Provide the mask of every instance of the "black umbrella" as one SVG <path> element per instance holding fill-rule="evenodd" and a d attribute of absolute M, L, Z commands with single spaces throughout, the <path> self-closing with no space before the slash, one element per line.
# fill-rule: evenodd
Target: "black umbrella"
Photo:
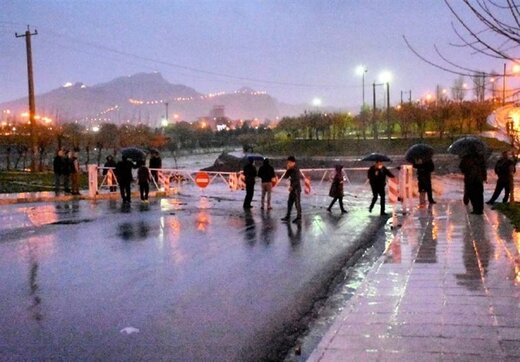
<path fill-rule="evenodd" d="M 126 147 L 128 148 L 123 148 L 121 151 L 122 156 L 126 156 L 127 158 L 131 159 L 136 162 L 138 161 L 145 160 L 146 158 L 146 154 L 142 149 L 135 147 Z"/>
<path fill-rule="evenodd" d="M 469 154 L 478 154 L 486 156 L 488 152 L 488 148 L 484 142 L 480 138 L 473 136 L 466 136 L 458 139 L 449 146 L 448 151 L 449 153 L 458 155 L 462 157 Z"/>
<path fill-rule="evenodd" d="M 375 162 L 380 161 L 387 162 L 391 162 L 391 159 L 387 156 L 383 154 L 376 153 L 372 153 L 362 158 L 361 161 L 370 161 Z"/>
<path fill-rule="evenodd" d="M 432 158 L 434 151 L 433 147 L 427 144 L 415 144 L 408 149 L 405 155 L 406 162 L 407 161 L 411 163 L 415 162 L 416 159 L 429 160 Z"/>
<path fill-rule="evenodd" d="M 264 160 L 265 157 L 263 155 L 256 153 L 245 153 L 244 159 L 245 158 L 249 160 L 256 161 L 260 161 Z"/>

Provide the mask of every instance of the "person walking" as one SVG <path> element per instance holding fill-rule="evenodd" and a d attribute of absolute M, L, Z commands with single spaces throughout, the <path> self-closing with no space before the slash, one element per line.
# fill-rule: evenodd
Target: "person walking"
<path fill-rule="evenodd" d="M 144 161 L 141 161 L 138 168 L 137 177 L 139 186 L 140 194 L 141 201 L 146 203 L 148 202 L 149 188 L 149 184 L 151 180 L 151 174 L 149 168 L 147 167 L 146 166 Z"/>
<path fill-rule="evenodd" d="M 151 152 L 151 156 L 149 162 L 149 167 L 151 171 L 151 174 L 155 183 L 158 187 L 159 183 L 158 176 L 158 170 L 162 168 L 162 160 L 160 156 L 159 152 L 155 150 Z"/>
<path fill-rule="evenodd" d="M 503 203 L 507 203 L 509 199 L 513 178 L 510 176 L 515 173 L 515 165 L 516 163 L 514 159 L 510 159 L 508 151 L 503 151 L 501 158 L 498 159 L 495 165 L 494 170 L 498 178 L 494 192 L 492 196 L 485 204 L 493 205 L 498 198 L 503 189 L 504 191 L 504 196 L 502 200 Z"/>
<path fill-rule="evenodd" d="M 418 157 L 413 164 L 413 168 L 417 169 L 417 173 L 418 185 L 419 193 L 420 205 L 424 205 L 426 196 L 427 194 L 429 204 L 432 205 L 437 203 L 433 198 L 432 185 L 431 178 L 431 174 L 434 170 L 434 164 L 432 160 L 428 159 L 424 160 Z"/>
<path fill-rule="evenodd" d="M 483 155 L 476 153 L 471 153 L 463 156 L 459 166 L 459 168 L 464 175 L 464 189 L 465 194 L 471 203 L 473 209 L 471 214 L 482 215 L 483 213 L 484 199 L 483 195 L 484 191 L 483 182 L 487 181 L 487 174 L 486 163 Z"/>
<path fill-rule="evenodd" d="M 270 164 L 269 158 L 265 158 L 262 165 L 258 171 L 258 176 L 261 180 L 261 191 L 262 189 L 261 198 L 261 209 L 264 209 L 265 201 L 267 201 L 267 209 L 270 210 L 272 209 L 271 204 L 271 196 L 273 184 L 273 180 L 276 176 L 274 169 Z"/>
<path fill-rule="evenodd" d="M 60 149 L 61 150 L 57 150 L 56 154 L 53 160 L 54 183 L 55 196 L 59 196 L 60 192 L 61 185 L 63 181 L 63 173 L 65 160 L 64 159 L 64 151 Z"/>
<path fill-rule="evenodd" d="M 388 215 L 385 211 L 385 191 L 386 179 L 387 177 L 394 178 L 395 176 L 384 166 L 382 161 L 376 161 L 374 165 L 369 168 L 367 175 L 371 188 L 373 196 L 369 209 L 369 212 L 372 212 L 374 206 L 377 200 L 378 196 L 380 197 L 380 215 Z"/>
<path fill-rule="evenodd" d="M 73 151 L 69 151 L 69 155 L 71 170 L 71 194 L 74 195 L 80 195 L 79 188 L 79 183 L 80 169 L 79 160 L 76 155 L 77 154 Z"/>
<path fill-rule="evenodd" d="M 110 177 L 110 182 L 106 181 L 109 183 L 109 188 L 110 192 L 114 192 L 118 189 L 117 188 L 114 183 L 117 180 L 113 179 L 115 172 L 116 163 L 111 155 L 106 156 L 106 161 L 104 164 L 104 168 L 102 173 L 104 177 L 105 176 L 110 172 L 112 173 L 106 178 Z M 108 169 L 111 168 L 110 170 Z"/>
<path fill-rule="evenodd" d="M 341 211 L 341 213 L 348 213 L 345 209 L 343 204 L 344 188 L 344 180 L 342 172 L 343 166 L 341 165 L 335 165 L 335 172 L 329 192 L 329 196 L 333 198 L 327 210 L 330 213 L 332 208 L 336 201 L 338 201 Z"/>
<path fill-rule="evenodd" d="M 127 156 L 123 155 L 122 160 L 116 164 L 116 175 L 118 182 L 121 196 L 123 203 L 131 203 L 131 182 L 133 181 L 132 170 L 135 166 L 132 161 L 127 158 Z"/>
<path fill-rule="evenodd" d="M 243 171 L 245 178 L 246 195 L 243 204 L 243 209 L 251 209 L 252 207 L 251 203 L 253 198 L 254 193 L 255 179 L 257 176 L 257 171 L 253 163 L 253 159 L 248 157 L 248 163 L 244 166 Z"/>
<path fill-rule="evenodd" d="M 282 178 L 287 178 L 290 180 L 289 193 L 287 205 L 287 211 L 286 216 L 281 219 L 282 221 L 289 222 L 293 205 L 295 205 L 297 213 L 296 217 L 293 221 L 293 223 L 300 223 L 302 218 L 301 199 L 301 185 L 300 181 L 301 173 L 297 166 L 295 156 L 289 156 L 287 160 L 287 168 L 286 172 Z"/>

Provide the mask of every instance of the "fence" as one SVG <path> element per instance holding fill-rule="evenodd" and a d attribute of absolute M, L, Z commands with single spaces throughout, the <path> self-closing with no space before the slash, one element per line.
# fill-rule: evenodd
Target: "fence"
<path fill-rule="evenodd" d="M 230 191 L 245 189 L 245 182 L 243 172 L 226 172 L 179 169 L 151 169 L 149 170 L 158 177 L 152 177 L 152 185 L 166 196 L 177 193 L 184 184 L 192 183 L 203 189 L 219 182 L 225 184 Z M 396 169 L 398 173 L 396 179 L 389 179 L 388 186 L 388 197 L 390 202 L 404 202 L 415 196 L 415 185 L 413 181 L 413 168 L 409 165 L 404 165 Z M 113 168 L 107 168 L 89 164 L 89 196 L 94 198 L 101 193 L 110 193 L 118 183 Z M 329 169 L 300 169 L 303 181 L 304 194 L 309 195 L 316 195 L 316 190 L 322 190 L 326 182 L 328 186 L 336 170 L 331 168 Z M 352 183 L 348 174 L 354 172 L 366 172 L 368 168 L 343 168 L 344 181 L 348 184 Z M 283 181 L 286 170 L 275 170 L 277 178 L 273 186 L 277 188 Z"/>

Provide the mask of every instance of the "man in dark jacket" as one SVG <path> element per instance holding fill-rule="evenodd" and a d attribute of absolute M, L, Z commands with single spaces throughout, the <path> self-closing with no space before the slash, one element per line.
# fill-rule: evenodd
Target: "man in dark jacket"
<path fill-rule="evenodd" d="M 374 165 L 369 168 L 367 175 L 371 188 L 373 196 L 369 209 L 371 213 L 379 195 L 380 198 L 380 215 L 388 215 L 385 211 L 385 194 L 386 176 L 391 178 L 396 177 L 384 166 L 382 161 L 377 161 Z"/>
<path fill-rule="evenodd" d="M 289 221 L 293 205 L 296 205 L 297 215 L 293 222 L 296 223 L 300 223 L 302 218 L 301 199 L 301 185 L 300 181 L 301 173 L 299 169 L 296 164 L 296 160 L 294 156 L 289 156 L 287 160 L 287 170 L 283 177 L 284 178 L 288 178 L 290 181 L 288 202 L 287 205 L 287 213 L 285 217 L 280 220 L 285 221 Z"/>
<path fill-rule="evenodd" d="M 487 180 L 487 171 L 484 156 L 478 153 L 469 153 L 464 155 L 460 163 L 459 167 L 464 176 L 464 186 L 465 192 L 471 203 L 473 208 L 472 214 L 482 215 L 483 213 L 484 200 L 483 195 L 484 191 L 483 182 Z"/>
<path fill-rule="evenodd" d="M 510 159 L 507 151 L 503 151 L 501 158 L 497 162 L 495 166 L 494 170 L 497 176 L 498 176 L 496 186 L 493 194 L 489 201 L 485 203 L 492 205 L 496 200 L 499 196 L 503 189 L 504 191 L 504 196 L 502 202 L 507 203 L 509 198 L 510 192 L 512 185 L 511 183 L 512 179 L 511 174 L 515 173 L 515 166 L 516 162 L 512 159 Z"/>
<path fill-rule="evenodd" d="M 418 187 L 420 195 L 420 204 L 424 206 L 425 200 L 425 194 L 427 195 L 429 204 L 436 204 L 435 200 L 433 199 L 431 178 L 431 174 L 434 170 L 434 162 L 430 159 L 423 160 L 419 158 L 414 161 L 413 167 L 417 169 Z"/>
<path fill-rule="evenodd" d="M 123 156 L 121 161 L 118 162 L 116 166 L 116 176 L 119 184 L 121 196 L 123 203 L 131 203 L 131 183 L 133 180 L 132 169 L 137 167 L 125 156 Z"/>
<path fill-rule="evenodd" d="M 245 177 L 246 195 L 243 204 L 243 209 L 248 209 L 253 208 L 251 204 L 253 197 L 254 193 L 255 179 L 257 175 L 257 171 L 253 163 L 253 159 L 249 158 L 247 163 L 243 169 L 243 173 Z"/>
<path fill-rule="evenodd" d="M 259 168 L 258 173 L 258 177 L 261 178 L 262 191 L 261 198 L 261 209 L 264 209 L 264 203 L 267 195 L 267 209 L 270 210 L 272 209 L 271 204 L 271 195 L 273 184 L 273 179 L 276 177 L 274 169 L 270 164 L 269 159 L 265 158 L 263 162 L 263 165 Z"/>
<path fill-rule="evenodd" d="M 58 150 L 55 157 L 54 158 L 53 163 L 53 167 L 55 186 L 55 192 L 56 196 L 58 196 L 60 192 L 60 187 L 62 182 L 63 176 L 64 166 L 65 168 L 64 151 L 62 150 Z"/>

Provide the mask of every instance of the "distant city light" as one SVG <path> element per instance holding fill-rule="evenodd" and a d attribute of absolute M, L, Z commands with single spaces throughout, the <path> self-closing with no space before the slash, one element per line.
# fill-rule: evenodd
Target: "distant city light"
<path fill-rule="evenodd" d="M 312 101 L 312 105 L 316 107 L 317 107 L 321 106 L 322 102 L 323 101 L 319 98 L 314 98 Z"/>
<path fill-rule="evenodd" d="M 100 127 L 98 126 L 93 126 L 92 129 L 92 131 L 97 133 L 98 131 L 99 133 Z"/>
<path fill-rule="evenodd" d="M 63 86 L 65 88 L 72 87 L 73 85 L 74 84 L 70 82 L 66 82 Z"/>
<path fill-rule="evenodd" d="M 163 127 L 167 127 L 169 123 L 167 119 L 163 118 L 161 121 L 162 128 Z"/>

